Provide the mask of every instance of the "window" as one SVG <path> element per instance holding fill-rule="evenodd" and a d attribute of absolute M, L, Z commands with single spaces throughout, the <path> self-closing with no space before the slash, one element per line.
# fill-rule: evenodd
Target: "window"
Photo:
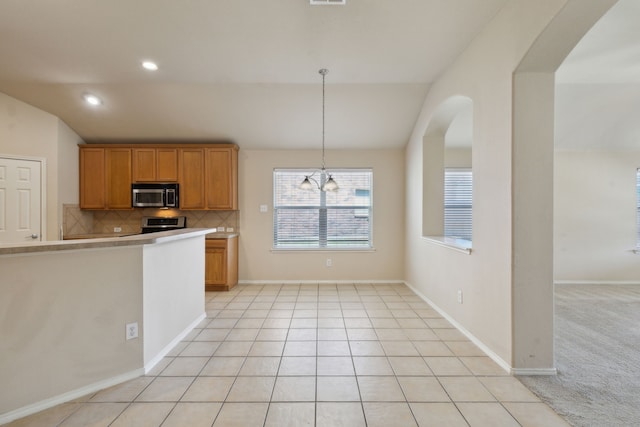
<path fill-rule="evenodd" d="M 314 171 L 302 169 L 275 169 L 274 174 L 274 249 L 354 249 L 371 248 L 372 178 L 372 169 L 342 169 L 329 171 L 340 187 L 338 192 L 307 191 L 297 188 L 305 175 L 311 175 Z"/>
<path fill-rule="evenodd" d="M 637 169 L 636 176 L 636 218 L 637 226 L 636 228 L 637 232 L 636 247 L 640 249 L 640 169 Z"/>
<path fill-rule="evenodd" d="M 468 168 L 445 168 L 445 175 L 444 204 L 444 237 L 453 237 L 472 241 L 472 171 Z"/>

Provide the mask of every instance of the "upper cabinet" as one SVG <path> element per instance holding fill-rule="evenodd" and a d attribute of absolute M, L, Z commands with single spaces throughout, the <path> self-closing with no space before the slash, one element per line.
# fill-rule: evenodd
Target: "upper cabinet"
<path fill-rule="evenodd" d="M 205 160 L 207 207 L 208 209 L 231 210 L 236 210 L 238 197 L 237 190 L 237 150 L 230 148 L 207 148 Z"/>
<path fill-rule="evenodd" d="M 206 209 L 205 194 L 205 157 L 203 148 L 181 148 L 179 151 L 179 171 L 180 199 L 180 208 L 185 210 L 196 209 Z"/>
<path fill-rule="evenodd" d="M 237 210 L 237 146 L 230 144 L 221 144 L 215 146 L 181 148 L 179 152 L 179 161 L 181 209 L 206 210 Z"/>
<path fill-rule="evenodd" d="M 80 207 L 84 209 L 131 209 L 131 149 L 120 147 L 109 148 L 80 146 Z"/>
<path fill-rule="evenodd" d="M 80 178 L 79 188 L 80 190 L 80 207 L 86 209 L 106 209 L 106 187 L 105 148 L 90 148 L 80 146 L 80 152 L 79 170 Z"/>
<path fill-rule="evenodd" d="M 178 181 L 178 148 L 155 148 L 133 148 L 133 182 L 174 182 Z"/>
<path fill-rule="evenodd" d="M 180 210 L 236 210 L 238 206 L 237 176 L 238 148 L 236 144 L 173 144 L 153 145 L 131 144 L 109 144 L 97 145 L 81 144 L 80 149 L 80 207 L 84 209 L 131 209 L 131 183 L 136 182 L 178 182 L 180 186 Z"/>
<path fill-rule="evenodd" d="M 132 209 L 131 176 L 131 149 L 125 148 L 109 148 L 105 150 L 106 166 L 106 209 Z"/>

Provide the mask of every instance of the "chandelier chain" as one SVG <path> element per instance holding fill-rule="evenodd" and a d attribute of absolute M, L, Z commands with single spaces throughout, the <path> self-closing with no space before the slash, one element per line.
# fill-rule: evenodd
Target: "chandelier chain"
<path fill-rule="evenodd" d="M 318 71 L 322 76 L 322 134 L 322 169 L 325 170 L 325 77 L 328 72 L 328 69 L 322 69 Z"/>

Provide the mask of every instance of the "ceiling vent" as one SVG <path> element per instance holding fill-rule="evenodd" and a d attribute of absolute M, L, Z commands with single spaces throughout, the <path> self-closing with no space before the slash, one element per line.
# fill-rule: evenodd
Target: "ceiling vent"
<path fill-rule="evenodd" d="M 310 5 L 344 5 L 346 4 L 346 0 L 310 0 Z"/>

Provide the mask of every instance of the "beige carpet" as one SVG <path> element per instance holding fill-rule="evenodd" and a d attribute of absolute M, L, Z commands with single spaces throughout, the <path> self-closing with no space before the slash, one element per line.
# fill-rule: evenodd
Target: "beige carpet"
<path fill-rule="evenodd" d="M 520 376 L 521 381 L 565 418 L 572 426 L 640 426 L 640 286 L 586 285 L 558 285 L 555 294 L 555 356 L 558 375 L 554 377 Z"/>

